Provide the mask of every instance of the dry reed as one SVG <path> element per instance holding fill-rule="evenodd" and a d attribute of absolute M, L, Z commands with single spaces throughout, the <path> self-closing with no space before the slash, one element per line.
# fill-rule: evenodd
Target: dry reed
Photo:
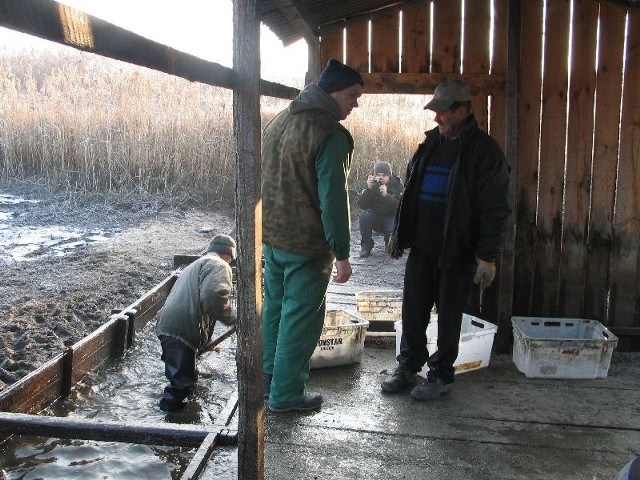
<path fill-rule="evenodd" d="M 71 192 L 142 193 L 186 196 L 207 201 L 216 200 L 225 206 L 232 206 L 234 197 L 235 154 L 232 133 L 232 91 L 200 84 L 88 54 L 65 49 L 58 52 L 0 52 L 0 108 L 3 114 L 0 120 L 0 176 L 5 180 L 21 180 L 32 178 L 53 189 Z M 353 133 L 357 146 L 349 182 L 354 192 L 362 188 L 367 174 L 377 161 L 388 161 L 402 177 L 405 166 L 428 124 L 429 116 L 422 110 L 423 98 L 408 96 L 371 95 L 362 97 L 360 108 L 355 110 L 345 124 Z M 264 122 L 287 105 L 286 101 L 263 97 L 261 108 Z"/>

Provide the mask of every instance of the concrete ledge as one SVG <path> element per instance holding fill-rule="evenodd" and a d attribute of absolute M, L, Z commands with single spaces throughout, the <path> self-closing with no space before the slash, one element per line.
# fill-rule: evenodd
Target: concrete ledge
<path fill-rule="evenodd" d="M 367 331 L 365 338 L 365 346 L 368 346 L 376 348 L 391 348 L 395 349 L 396 341 L 396 337 L 395 332 L 373 332 Z"/>

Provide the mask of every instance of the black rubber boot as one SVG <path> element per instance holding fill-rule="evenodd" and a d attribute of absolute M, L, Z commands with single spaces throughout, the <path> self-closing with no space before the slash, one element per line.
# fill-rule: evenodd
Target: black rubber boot
<path fill-rule="evenodd" d="M 407 387 L 415 384 L 417 379 L 415 372 L 412 372 L 407 362 L 400 362 L 392 375 L 382 382 L 381 387 L 382 391 L 389 393 L 395 393 Z"/>
<path fill-rule="evenodd" d="M 270 404 L 268 407 L 270 411 L 275 412 L 303 411 L 307 411 L 316 410 L 320 408 L 323 402 L 322 394 L 305 394 L 303 399 L 301 401 L 291 405 L 281 406 L 274 406 Z"/>

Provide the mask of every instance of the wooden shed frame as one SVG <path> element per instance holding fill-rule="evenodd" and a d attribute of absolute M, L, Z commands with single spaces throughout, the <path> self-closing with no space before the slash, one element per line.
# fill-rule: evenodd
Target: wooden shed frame
<path fill-rule="evenodd" d="M 363 73 L 366 93 L 405 93 L 428 94 L 447 76 L 461 76 L 471 83 L 476 117 L 503 148 L 511 168 L 513 214 L 497 281 L 485 294 L 483 316 L 499 324 L 496 346 L 504 350 L 510 345 L 511 315 L 592 318 L 600 321 L 620 337 L 619 350 L 640 348 L 640 39 L 640 3 L 636 0 L 408 0 L 404 1 L 234 0 L 234 69 L 228 69 L 159 44 L 51 0 L 0 0 L 0 25 L 81 49 L 201 82 L 234 90 L 234 132 L 237 149 L 236 214 L 239 247 L 238 282 L 239 297 L 238 358 L 240 420 L 239 478 L 262 478 L 264 472 L 260 362 L 261 263 L 260 160 L 260 95 L 293 99 L 298 90 L 259 79 L 259 24 L 263 20 L 286 43 L 305 37 L 310 51 L 307 80 L 314 80 L 329 57 L 338 57 Z"/>

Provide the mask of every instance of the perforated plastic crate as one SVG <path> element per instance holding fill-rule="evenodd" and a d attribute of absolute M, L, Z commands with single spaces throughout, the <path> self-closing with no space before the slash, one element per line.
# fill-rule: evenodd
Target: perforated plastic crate
<path fill-rule="evenodd" d="M 574 318 L 519 317 L 514 315 L 512 322 L 514 339 L 513 352 L 513 360 L 519 371 L 532 378 L 553 378 L 590 379 L 607 377 L 612 353 L 617 345 L 617 337 L 598 321 Z"/>
<path fill-rule="evenodd" d="M 368 321 L 348 312 L 341 310 L 329 310 L 326 314 L 322 333 L 310 361 L 311 368 L 324 368 L 357 363 L 361 361 L 366 331 L 369 325 Z"/>
<path fill-rule="evenodd" d="M 357 311 L 360 316 L 367 320 L 389 320 L 396 321 L 401 318 L 402 306 L 402 290 L 373 290 L 371 291 L 360 291 L 355 293 Z"/>
<path fill-rule="evenodd" d="M 490 359 L 493 342 L 497 329 L 497 325 L 468 314 L 463 314 L 458 356 L 454 364 L 456 374 L 474 370 L 488 366 Z M 429 325 L 427 329 L 427 347 L 430 355 L 437 351 L 437 314 L 432 314 Z M 394 326 L 396 333 L 396 356 L 400 354 L 400 344 L 402 333 L 402 321 L 397 321 Z M 427 367 L 425 366 L 419 373 L 425 374 Z"/>

